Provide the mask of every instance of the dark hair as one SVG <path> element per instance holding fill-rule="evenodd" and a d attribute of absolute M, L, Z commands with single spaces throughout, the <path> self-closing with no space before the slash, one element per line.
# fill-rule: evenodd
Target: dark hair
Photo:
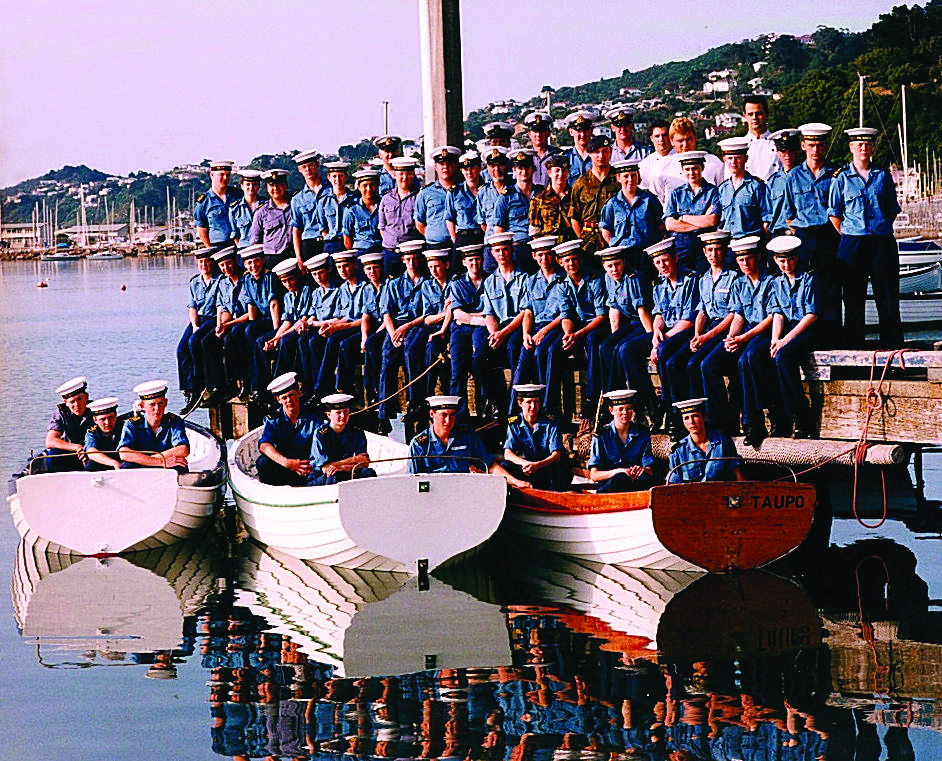
<path fill-rule="evenodd" d="M 669 129 L 669 123 L 662 119 L 657 119 L 650 122 L 649 128 L 652 132 L 656 128 Z"/>
<path fill-rule="evenodd" d="M 745 106 L 749 104 L 757 104 L 762 106 L 765 113 L 768 115 L 769 111 L 769 106 L 767 97 L 765 95 L 752 94 L 745 96 L 743 103 L 743 110 L 745 110 Z"/>

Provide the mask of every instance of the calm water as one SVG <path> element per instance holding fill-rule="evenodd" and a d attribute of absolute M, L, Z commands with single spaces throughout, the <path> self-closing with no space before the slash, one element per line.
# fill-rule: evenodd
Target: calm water
<path fill-rule="evenodd" d="M 206 542 L 99 565 L 93 559 L 37 573 L 44 560 L 20 550 L 11 520 L 0 519 L 0 578 L 12 580 L 12 593 L 0 601 L 0 759 L 101 759 L 259 757 L 338 759 L 342 755 L 547 759 L 668 758 L 816 758 L 907 758 L 942 759 L 942 556 L 938 534 L 897 519 L 869 532 L 852 520 L 835 519 L 829 539 L 799 571 L 803 588 L 761 574 L 737 582 L 598 567 L 500 548 L 490 557 L 446 572 L 428 593 L 419 593 L 400 576 L 316 569 L 249 545 L 229 559 L 225 548 Z M 184 325 L 189 259 L 143 259 L 100 263 L 2 263 L 0 269 L 0 469 L 10 474 L 41 441 L 59 383 L 77 374 L 88 375 L 93 396 L 118 395 L 125 409 L 133 400 L 132 385 L 158 376 L 171 380 L 171 408 L 180 407 L 173 348 Z M 942 499 L 939 456 L 926 458 L 927 498 Z M 342 674 L 381 676 L 405 671 L 416 673 L 391 679 L 343 679 Z M 736 662 L 721 659 L 732 638 L 744 654 Z M 43 626 L 40 639 L 21 634 L 15 612 L 27 628 Z M 666 653 L 660 669 L 649 646 L 655 637 Z M 817 608 L 829 636 L 817 642 Z M 861 639 L 860 612 L 875 636 Z M 106 632 L 87 629 L 95 621 L 107 621 Z M 890 580 L 888 598 L 883 599 L 884 565 Z"/>

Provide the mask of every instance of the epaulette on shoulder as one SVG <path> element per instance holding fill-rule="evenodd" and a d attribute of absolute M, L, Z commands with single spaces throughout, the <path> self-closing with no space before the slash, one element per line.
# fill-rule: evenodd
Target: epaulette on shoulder
<path fill-rule="evenodd" d="M 322 434 L 326 433 L 330 426 L 329 424 L 325 423 L 317 429 L 317 434 Z"/>
<path fill-rule="evenodd" d="M 428 433 L 423 433 L 416 436 L 412 441 L 417 442 L 420 444 L 425 444 L 429 439 Z"/>
<path fill-rule="evenodd" d="M 89 433 L 95 433 L 99 431 L 99 429 L 97 425 L 92 425 L 88 430 Z"/>
<path fill-rule="evenodd" d="M 517 422 L 520 418 L 520 416 L 518 415 L 514 415 L 508 419 L 508 424 L 513 424 Z"/>
<path fill-rule="evenodd" d="M 182 422 L 182 420 L 177 414 L 170 412 L 165 412 L 163 418 L 167 420 L 167 422 L 173 423 L 176 422 Z"/>
<path fill-rule="evenodd" d="M 545 412 L 544 411 L 544 416 L 548 421 L 552 422 L 556 422 L 556 417 L 553 413 Z"/>
<path fill-rule="evenodd" d="M 630 278 L 637 278 L 637 272 L 633 271 L 628 274 L 629 279 Z"/>
<path fill-rule="evenodd" d="M 433 181 L 431 181 L 422 186 L 422 189 L 425 189 L 431 187 L 431 186 L 436 183 Z"/>
<path fill-rule="evenodd" d="M 135 424 L 139 422 L 143 419 L 139 412 L 132 412 L 127 419 L 127 421 Z"/>
<path fill-rule="evenodd" d="M 202 203 L 206 198 L 207 197 L 205 193 L 202 193 L 196 197 L 196 203 Z"/>

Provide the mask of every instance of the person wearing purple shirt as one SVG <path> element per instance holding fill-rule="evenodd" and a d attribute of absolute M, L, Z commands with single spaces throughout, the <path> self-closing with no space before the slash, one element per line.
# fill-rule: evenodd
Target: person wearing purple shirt
<path fill-rule="evenodd" d="M 415 178 L 415 162 L 412 158 L 400 157 L 392 160 L 396 178 L 396 187 L 382 196 L 379 205 L 378 229 L 380 233 L 385 256 L 384 263 L 387 271 L 391 277 L 396 277 L 404 271 L 400 257 L 396 254 L 396 247 L 406 239 L 417 236 L 414 220 L 414 213 L 417 196 L 417 191 L 413 186 Z"/>
<path fill-rule="evenodd" d="M 291 253 L 290 200 L 287 185 L 287 170 L 274 169 L 268 171 L 263 175 L 270 198 L 259 206 L 255 212 L 249 234 L 250 244 L 262 244 L 266 256 L 266 266 L 270 269 Z"/>

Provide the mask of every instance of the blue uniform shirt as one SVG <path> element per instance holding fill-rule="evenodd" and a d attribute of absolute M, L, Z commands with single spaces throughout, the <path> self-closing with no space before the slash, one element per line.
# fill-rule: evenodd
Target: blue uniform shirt
<path fill-rule="evenodd" d="M 88 408 L 80 418 L 73 414 L 64 402 L 57 405 L 56 409 L 52 416 L 46 431 L 55 431 L 64 439 L 69 442 L 79 444 L 83 441 L 86 433 L 93 425 L 93 417 Z"/>
<path fill-rule="evenodd" d="M 767 274 L 762 274 L 755 285 L 745 276 L 738 277 L 734 280 L 731 288 L 730 311 L 740 315 L 745 319 L 750 329 L 756 326 L 770 314 L 775 304 L 775 298 L 773 284 L 773 278 Z"/>
<path fill-rule="evenodd" d="M 380 196 L 396 187 L 396 181 L 393 175 L 384 167 L 379 172 L 379 192 Z"/>
<path fill-rule="evenodd" d="M 512 417 L 509 421 L 504 448 L 530 461 L 540 461 L 557 451 L 563 452 L 563 445 L 562 438 L 556 423 L 541 415 L 537 419 L 532 428 L 524 419 L 522 415 Z"/>
<path fill-rule="evenodd" d="M 452 208 L 457 231 L 479 229 L 480 225 L 476 222 L 477 202 L 477 196 L 468 187 L 467 182 L 462 182 L 453 193 L 449 194 L 449 202 Z"/>
<path fill-rule="evenodd" d="M 487 276 L 484 282 L 484 296 L 483 313 L 496 319 L 500 327 L 504 326 L 518 315 L 523 307 L 526 293 L 527 274 L 515 269 L 509 280 L 505 281 L 499 268 Z"/>
<path fill-rule="evenodd" d="M 604 279 L 606 294 L 606 307 L 616 309 L 630 321 L 640 321 L 638 309 L 644 305 L 639 278 L 632 274 L 626 274 L 617 282 L 606 273 Z"/>
<path fill-rule="evenodd" d="M 324 424 L 316 429 L 312 438 L 309 460 L 315 474 L 320 474 L 324 465 L 329 462 L 335 462 L 367 452 L 367 443 L 364 431 L 349 425 L 340 433 L 335 432 L 329 424 Z"/>
<path fill-rule="evenodd" d="M 871 166 L 866 182 L 850 164 L 838 173 L 831 182 L 829 193 L 828 215 L 842 220 L 841 234 L 853 236 L 874 235 L 893 235 L 892 221 L 901 209 L 897 200 L 894 181 L 888 170 L 880 167 Z"/>
<path fill-rule="evenodd" d="M 660 202 L 655 195 L 646 190 L 639 188 L 636 192 L 635 202 L 630 204 L 624 193 L 620 191 L 606 202 L 602 209 L 599 224 L 600 228 L 611 233 L 610 246 L 647 247 L 660 239 L 660 232 L 663 209 Z"/>
<path fill-rule="evenodd" d="M 184 423 L 182 419 L 175 414 L 167 412 L 163 415 L 156 434 L 149 426 L 143 414 L 133 414 L 125 421 L 118 446 L 120 450 L 125 447 L 141 452 L 163 452 L 181 444 L 189 445 Z"/>
<path fill-rule="evenodd" d="M 816 178 L 804 161 L 803 162 L 786 175 L 785 203 L 784 217 L 792 221 L 792 227 L 805 228 L 829 224 L 828 214 L 829 194 L 832 179 L 839 168 L 827 161 Z"/>
<path fill-rule="evenodd" d="M 591 155 L 587 153 L 585 158 L 581 158 L 574 146 L 564 152 L 569 161 L 569 171 L 567 184 L 570 188 L 579 176 L 590 170 L 592 165 Z"/>
<path fill-rule="evenodd" d="M 672 286 L 667 277 L 661 277 L 659 282 L 654 286 L 652 315 L 661 315 L 667 328 L 671 330 L 680 320 L 694 321 L 698 305 L 698 279 L 696 273 L 688 270 L 679 272 L 676 284 Z"/>
<path fill-rule="evenodd" d="M 507 231 L 513 233 L 515 243 L 526 242 L 529 237 L 529 213 L 530 199 L 522 192 L 518 186 L 514 185 L 510 188 L 507 198 Z M 534 186 L 531 194 L 531 198 L 544 190 L 543 186 Z"/>
<path fill-rule="evenodd" d="M 604 281 L 600 276 L 584 271 L 581 283 L 577 286 L 573 280 L 567 276 L 565 280 L 565 292 L 562 313 L 562 317 L 584 324 L 599 316 L 606 315 L 606 290 Z"/>
<path fill-rule="evenodd" d="M 424 186 L 419 192 L 416 199 L 414 210 L 414 220 L 426 226 L 424 237 L 427 243 L 434 245 L 451 240 L 447 225 L 447 221 L 455 222 L 455 209 L 450 197 L 454 190 L 448 190 L 437 181 Z"/>
<path fill-rule="evenodd" d="M 629 424 L 627 438 L 623 443 L 615 428 L 615 423 L 611 422 L 602 428 L 592 440 L 590 455 L 587 467 L 604 471 L 624 467 L 640 466 L 650 468 L 656 463 L 651 448 L 651 434 L 644 428 L 633 423 Z"/>
<path fill-rule="evenodd" d="M 92 426 L 85 434 L 84 447 L 86 451 L 94 449 L 117 461 L 120 459 L 116 452 L 119 447 L 124 424 L 119 420 L 110 434 L 106 434 L 96 425 Z"/>
<path fill-rule="evenodd" d="M 199 317 L 213 317 L 216 313 L 216 302 L 218 293 L 220 277 L 213 277 L 208 283 L 204 281 L 202 274 L 198 273 L 191 278 L 189 284 L 190 299 L 188 304 L 189 308 L 196 309 Z"/>
<path fill-rule="evenodd" d="M 306 185 L 292 197 L 290 204 L 290 227 L 299 231 L 302 239 L 321 238 L 324 229 L 317 217 L 319 206 L 327 196 L 332 194 L 330 186 L 321 184 L 316 192 Z"/>
<path fill-rule="evenodd" d="M 611 147 L 612 150 L 611 161 L 613 163 L 626 160 L 641 160 L 653 152 L 653 147 L 647 144 L 639 142 L 633 135 L 633 142 L 627 151 L 623 151 L 614 140 Z"/>
<path fill-rule="evenodd" d="M 306 460 L 311 456 L 314 433 L 320 423 L 314 417 L 301 413 L 297 423 L 292 423 L 282 409 L 274 416 L 269 416 L 265 418 L 263 431 L 259 439 L 259 444 L 270 443 L 278 453 L 289 459 Z"/>
<path fill-rule="evenodd" d="M 683 214 L 702 215 L 709 213 L 720 213 L 717 187 L 704 179 L 701 183 L 700 189 L 696 194 L 688 183 L 675 187 L 669 194 L 663 215 L 664 220 L 670 217 L 677 219 Z M 712 208 L 712 212 L 708 211 Z"/>
<path fill-rule="evenodd" d="M 282 321 L 295 322 L 310 313 L 312 298 L 313 296 L 311 286 L 304 284 L 294 292 L 286 292 L 283 299 L 283 304 Z"/>
<path fill-rule="evenodd" d="M 354 312 L 359 315 L 369 315 L 374 322 L 373 327 L 382 322 L 383 313 L 382 308 L 382 304 L 385 297 L 385 293 L 390 281 L 385 280 L 377 290 L 371 282 L 367 281 L 362 286 L 357 292 L 354 299 Z"/>
<path fill-rule="evenodd" d="M 785 234 L 788 230 L 786 211 L 786 201 L 785 197 L 787 180 L 787 174 L 781 169 L 777 169 L 766 181 L 768 200 L 770 209 L 769 230 L 772 235 Z"/>
<path fill-rule="evenodd" d="M 214 244 L 226 241 L 233 237 L 234 233 L 230 223 L 229 211 L 243 196 L 242 191 L 234 187 L 227 187 L 225 201 L 216 195 L 211 189 L 197 197 L 193 213 L 194 220 L 197 228 L 207 228 L 210 242 Z"/>
<path fill-rule="evenodd" d="M 440 314 L 445 311 L 445 302 L 448 296 L 449 286 L 447 282 L 444 287 L 440 286 L 434 278 L 430 277 L 424 280 L 420 288 L 419 299 L 419 313 L 425 316 Z"/>
<path fill-rule="evenodd" d="M 217 309 L 221 309 L 227 312 L 233 317 L 240 316 L 246 311 L 241 299 L 241 292 L 243 285 L 243 279 L 241 276 L 234 282 L 225 276 L 219 276 L 218 292 L 216 305 Z"/>
<path fill-rule="evenodd" d="M 733 283 L 739 275 L 735 271 L 729 270 L 723 270 L 718 279 L 714 280 L 712 269 L 704 273 L 699 277 L 698 288 L 700 304 L 699 311 L 704 313 L 711 321 L 725 318 L 731 311 L 730 307 Z"/>
<path fill-rule="evenodd" d="M 738 187 L 734 187 L 731 178 L 726 179 L 717 189 L 720 220 L 720 227 L 730 232 L 734 238 L 761 233 L 764 222 L 771 221 L 771 209 L 769 204 L 768 193 L 765 183 L 750 175 L 747 171 Z"/>
<path fill-rule="evenodd" d="M 239 238 L 238 247 L 243 248 L 250 245 L 249 236 L 254 211 L 249 207 L 247 202 L 243 196 L 233 205 L 229 209 L 229 219 L 232 238 Z"/>
<path fill-rule="evenodd" d="M 494 227 L 500 227 L 505 231 L 509 231 L 509 216 L 510 188 L 505 188 L 503 192 L 497 190 L 493 183 L 488 183 L 479 189 L 476 201 L 475 223 L 486 226 L 486 234 L 492 233 Z"/>
<path fill-rule="evenodd" d="M 678 468 L 671 473 L 670 483 L 735 480 L 734 470 L 741 465 L 735 446 L 730 438 L 716 431 L 709 430 L 708 435 L 708 447 L 705 453 L 696 446 L 688 435 L 669 456 L 669 465 L 671 469 Z M 730 460 L 710 460 L 723 457 L 738 458 Z"/>
<path fill-rule="evenodd" d="M 795 323 L 802 319 L 805 315 L 817 313 L 815 293 L 816 288 L 814 272 L 805 272 L 795 276 L 794 282 L 789 282 L 788 278 L 783 273 L 773 278 L 772 288 L 774 299 L 770 309 L 770 313 L 783 315 L 788 322 Z"/>
<path fill-rule="evenodd" d="M 357 282 L 352 290 L 347 282 L 342 282 L 337 288 L 337 296 L 334 311 L 334 316 L 338 318 L 353 322 L 358 321 L 362 315 L 362 311 L 359 311 L 359 302 L 361 298 L 360 293 L 366 288 L 373 289 L 366 278 Z"/>
<path fill-rule="evenodd" d="M 533 313 L 534 322 L 538 326 L 551 322 L 562 314 L 567 295 L 567 277 L 564 272 L 559 270 L 547 281 L 541 270 L 529 276 L 526 283 L 526 293 L 524 306 Z"/>
<path fill-rule="evenodd" d="M 412 320 L 421 315 L 421 293 L 423 285 L 427 277 L 421 276 L 414 282 L 405 271 L 403 274 L 387 283 L 380 306 L 380 313 L 390 315 L 396 327 Z"/>
<path fill-rule="evenodd" d="M 261 317 L 266 318 L 271 315 L 271 301 L 280 301 L 280 295 L 283 290 L 279 279 L 271 271 L 265 270 L 257 281 L 248 271 L 243 276 L 243 284 L 239 297 L 243 305 L 246 312 L 250 303 L 259 311 Z"/>
<path fill-rule="evenodd" d="M 482 312 L 483 308 L 484 283 L 486 278 L 482 279 L 480 285 L 476 287 L 466 272 L 455 277 L 449 282 L 446 297 L 452 299 L 452 309 L 460 309 L 469 313 L 477 313 Z"/>
<path fill-rule="evenodd" d="M 326 239 L 334 239 L 344 234 L 343 224 L 347 209 L 355 205 L 359 199 L 353 192 L 347 192 L 340 201 L 333 193 L 326 195 L 317 207 L 316 214 L 318 223 L 326 234 Z"/>
<path fill-rule="evenodd" d="M 320 286 L 315 284 L 312 288 L 311 298 L 306 315 L 312 316 L 319 321 L 329 320 L 340 315 L 335 312 L 340 292 L 338 288 Z"/>
<path fill-rule="evenodd" d="M 353 250 L 364 251 L 378 247 L 382 242 L 378 228 L 379 216 L 379 203 L 371 213 L 360 199 L 346 209 L 343 217 L 342 228 L 343 234 L 350 237 L 353 242 Z"/>
<path fill-rule="evenodd" d="M 473 431 L 453 431 L 452 437 L 446 446 L 435 434 L 431 426 L 411 440 L 409 469 L 410 473 L 468 472 L 471 466 L 490 469 L 494 457 L 488 453 L 481 440 Z"/>

